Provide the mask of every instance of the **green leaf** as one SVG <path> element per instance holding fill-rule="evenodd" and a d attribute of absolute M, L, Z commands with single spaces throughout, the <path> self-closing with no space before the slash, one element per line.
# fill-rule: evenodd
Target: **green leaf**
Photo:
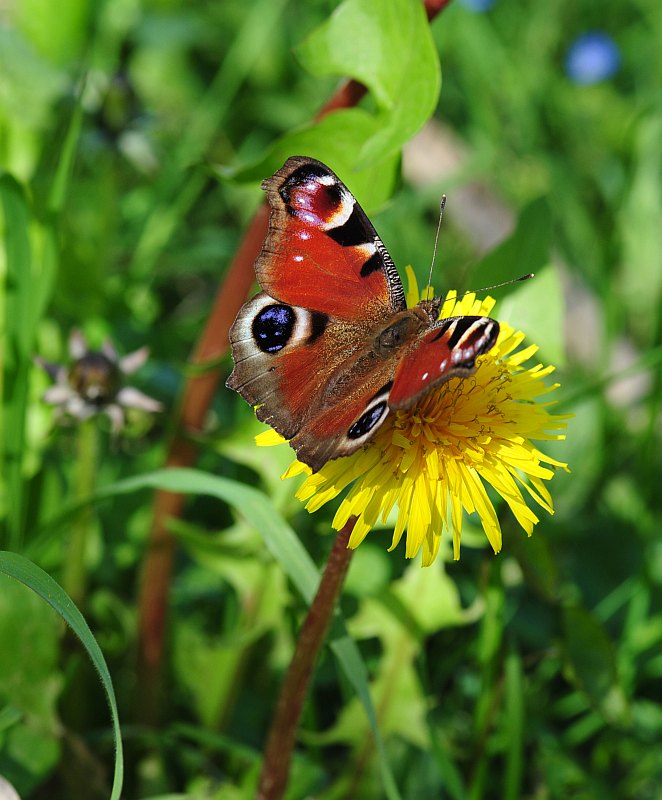
<path fill-rule="evenodd" d="M 422 3 L 417 0 L 346 0 L 296 51 L 306 69 L 316 75 L 350 76 L 368 87 L 380 111 L 378 128 L 362 147 L 360 157 L 362 161 L 380 161 L 395 154 L 406 141 L 427 121 L 436 106 L 441 83 L 440 71 L 437 54 Z"/>
<path fill-rule="evenodd" d="M 482 259 L 476 266 L 471 277 L 481 285 L 490 285 L 531 272 L 537 273 L 549 264 L 551 240 L 551 213 L 546 198 L 539 198 L 530 203 L 521 210 L 515 231 Z"/>
<path fill-rule="evenodd" d="M 472 280 L 476 286 L 487 286 L 533 272 L 535 277 L 506 291 L 507 297 L 497 307 L 496 316 L 510 323 L 514 328 L 523 330 L 527 336 L 527 342 L 538 344 L 546 359 L 557 366 L 563 365 L 565 361 L 565 348 L 563 331 L 564 313 L 564 299 L 557 270 L 550 265 L 551 233 L 551 213 L 546 199 L 540 198 L 531 202 L 521 211 L 515 232 L 481 260 L 472 274 Z M 497 296 L 502 297 L 505 289 L 499 289 Z"/>
<path fill-rule="evenodd" d="M 371 164 L 357 170 L 357 154 L 365 142 L 376 133 L 379 127 L 379 121 L 364 110 L 353 108 L 335 112 L 325 117 L 317 124 L 304 127 L 289 133 L 277 140 L 260 160 L 235 170 L 224 168 L 218 170 L 219 175 L 241 181 L 260 181 L 272 174 L 292 155 L 304 155 L 316 158 L 331 167 L 347 185 L 364 209 L 369 212 L 383 205 L 392 194 L 397 180 L 399 165 L 399 156 L 393 156 L 377 164 Z"/>
<path fill-rule="evenodd" d="M 440 70 L 436 51 L 422 4 L 415 0 L 348 0 L 298 48 L 297 52 L 305 67 L 317 75 L 338 75 L 351 77 L 364 84 L 373 93 L 378 109 L 376 114 L 357 108 L 343 109 L 329 114 L 318 122 L 288 133 L 275 142 L 262 159 L 239 169 L 221 168 L 219 174 L 239 180 L 261 180 L 273 173 L 291 155 L 306 155 L 319 159 L 335 170 L 368 213 L 379 207 L 391 196 L 397 179 L 400 149 L 422 126 L 434 111 L 440 90 Z"/>
<path fill-rule="evenodd" d="M 402 577 L 394 582 L 389 593 L 363 599 L 359 611 L 348 624 L 355 638 L 379 638 L 383 652 L 379 662 L 378 673 L 370 687 L 380 710 L 380 725 L 382 730 L 425 749 L 429 747 L 429 731 L 426 722 L 427 704 L 416 667 L 416 660 L 420 653 L 420 644 L 429 633 L 471 622 L 481 612 L 477 604 L 469 609 L 462 609 L 458 588 L 439 563 L 424 571 L 417 562 L 407 566 Z M 346 705 L 334 726 L 323 733 L 309 736 L 311 740 L 320 743 L 343 741 L 361 745 L 367 733 L 363 714 L 355 700 Z"/>
<path fill-rule="evenodd" d="M 559 367 L 565 365 L 564 316 L 564 299 L 558 271 L 555 267 L 550 266 L 536 272 L 534 278 L 521 285 L 507 297 L 497 308 L 497 316 L 507 321 L 515 328 L 526 333 L 526 344 L 534 343 L 539 346 L 542 359 Z"/>
<path fill-rule="evenodd" d="M 81 641 L 98 673 L 105 690 L 111 713 L 116 752 L 113 784 L 111 800 L 120 800 L 123 777 L 123 754 L 120 727 L 116 701 L 111 678 L 101 650 L 84 618 L 68 596 L 55 580 L 38 566 L 16 553 L 0 551 L 0 572 L 22 583 L 41 597 L 64 619 Z"/>

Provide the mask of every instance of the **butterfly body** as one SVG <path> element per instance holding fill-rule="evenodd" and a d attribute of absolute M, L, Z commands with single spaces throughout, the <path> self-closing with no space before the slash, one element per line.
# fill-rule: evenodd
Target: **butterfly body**
<path fill-rule="evenodd" d="M 328 167 L 308 157 L 293 157 L 263 184 L 272 209 L 267 237 L 256 263 L 256 276 L 263 291 L 243 306 L 229 333 L 235 366 L 227 384 L 256 408 L 256 415 L 289 440 L 299 459 L 317 472 L 328 460 L 352 453 L 369 440 L 391 411 L 410 406 L 432 388 L 453 377 L 463 377 L 475 371 L 475 359 L 492 348 L 499 333 L 498 322 L 485 317 L 457 317 L 438 320 L 441 299 L 427 300 L 407 309 L 402 284 L 392 259 L 366 216 L 347 188 Z"/>

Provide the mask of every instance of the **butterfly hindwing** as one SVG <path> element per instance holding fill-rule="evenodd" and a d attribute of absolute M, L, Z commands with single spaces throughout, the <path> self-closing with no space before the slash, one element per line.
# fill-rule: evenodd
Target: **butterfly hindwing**
<path fill-rule="evenodd" d="M 317 470 L 329 459 L 349 454 L 361 446 L 384 420 L 388 412 L 387 399 L 395 363 L 380 357 L 370 345 L 370 339 L 341 322 L 323 327 L 316 315 L 321 313 L 279 303 L 265 293 L 260 293 L 243 307 L 230 332 L 235 368 L 226 385 L 236 390 L 255 408 L 257 417 L 272 427 L 291 442 L 301 460 Z"/>

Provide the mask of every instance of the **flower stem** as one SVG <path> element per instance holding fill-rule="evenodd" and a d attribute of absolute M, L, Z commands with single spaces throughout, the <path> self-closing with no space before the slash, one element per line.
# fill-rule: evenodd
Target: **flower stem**
<path fill-rule="evenodd" d="M 257 796 L 258 800 L 280 800 L 285 792 L 298 725 L 317 657 L 321 648 L 346 575 L 353 551 L 347 545 L 356 520 L 352 517 L 337 535 L 315 597 L 312 602 L 299 634 L 294 654 L 282 686 L 276 710 L 268 737 Z"/>
<path fill-rule="evenodd" d="M 86 561 L 89 535 L 94 522 L 94 512 L 90 504 L 85 504 L 74 516 L 63 569 L 62 578 L 63 587 L 76 605 L 80 606 L 84 599 L 87 587 L 87 572 Z M 74 485 L 73 490 L 75 502 L 86 500 L 91 496 L 95 488 L 98 463 L 99 435 L 96 419 L 89 419 L 78 425 L 77 456 L 74 466 Z"/>

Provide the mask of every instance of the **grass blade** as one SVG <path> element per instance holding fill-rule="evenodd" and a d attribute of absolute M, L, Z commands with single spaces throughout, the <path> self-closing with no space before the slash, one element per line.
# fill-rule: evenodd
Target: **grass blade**
<path fill-rule="evenodd" d="M 22 583 L 44 599 L 64 620 L 78 637 L 85 648 L 102 682 L 110 707 L 115 745 L 115 761 L 113 786 L 110 800 L 120 800 L 124 769 L 123 764 L 123 751 L 117 706 L 111 677 L 101 650 L 88 625 L 81 613 L 57 582 L 41 568 L 22 556 L 12 552 L 0 551 L 0 572 Z"/>

